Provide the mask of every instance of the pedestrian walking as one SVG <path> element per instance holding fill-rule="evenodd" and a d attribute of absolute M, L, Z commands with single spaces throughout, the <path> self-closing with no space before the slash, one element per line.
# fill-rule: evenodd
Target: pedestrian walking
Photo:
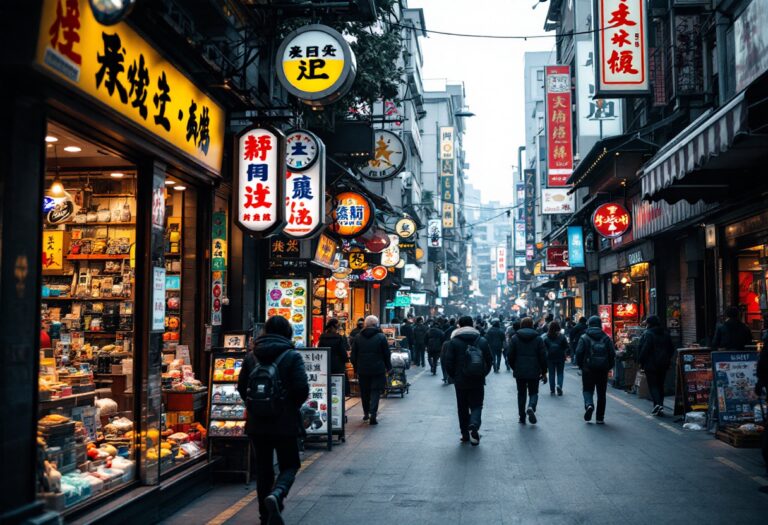
<path fill-rule="evenodd" d="M 318 347 L 330 347 L 330 366 L 331 374 L 343 374 L 345 379 L 344 394 L 348 393 L 349 389 L 348 380 L 346 374 L 346 365 L 349 361 L 349 354 L 350 346 L 347 338 L 339 332 L 340 324 L 337 318 L 331 318 L 326 322 L 325 329 L 318 341 Z"/>
<path fill-rule="evenodd" d="M 505 333 L 505 353 L 504 357 L 507 371 L 511 371 L 511 368 L 509 358 L 509 351 L 512 337 L 516 334 L 516 331 L 520 329 L 520 322 L 518 318 L 513 318 L 511 324 L 507 329 Z"/>
<path fill-rule="evenodd" d="M 359 318 L 356 323 L 356 327 L 350 331 L 350 339 L 353 341 L 360 333 L 363 329 L 364 325 L 364 320 L 363 318 Z"/>
<path fill-rule="evenodd" d="M 351 358 L 353 366 L 357 373 L 360 387 L 361 403 L 364 414 L 363 421 L 368 421 L 370 425 L 378 425 L 377 416 L 380 396 L 385 387 L 387 373 L 392 370 L 391 355 L 388 342 L 379 325 L 379 319 L 372 315 L 365 318 L 364 327 L 357 338 L 352 342 Z"/>
<path fill-rule="evenodd" d="M 437 321 L 435 321 L 426 334 L 426 347 L 431 373 L 432 375 L 436 375 L 437 364 L 440 358 L 443 342 L 444 331 L 440 329 Z"/>
<path fill-rule="evenodd" d="M 653 315 L 646 318 L 646 329 L 639 344 L 638 361 L 646 377 L 653 405 L 651 415 L 663 417 L 663 405 L 666 374 L 670 366 L 674 350 L 672 341 L 666 330 L 662 326 L 658 316 Z"/>
<path fill-rule="evenodd" d="M 421 316 L 416 319 L 416 323 L 413 329 L 414 335 L 414 364 L 417 366 L 425 367 L 426 336 L 428 329 Z"/>
<path fill-rule="evenodd" d="M 510 363 L 517 386 L 519 423 L 526 424 L 526 414 L 531 424 L 537 424 L 536 411 L 537 407 L 539 387 L 539 380 L 546 385 L 547 377 L 547 363 L 544 342 L 538 332 L 533 328 L 534 324 L 532 318 L 526 317 L 521 320 L 521 327 L 512 338 L 510 346 L 509 357 Z M 528 402 L 526 409 L 526 397 Z"/>
<path fill-rule="evenodd" d="M 581 336 L 585 334 L 587 329 L 587 319 L 582 316 L 574 326 L 571 331 L 568 337 L 569 341 L 570 355 L 571 362 L 573 366 L 576 366 L 576 349 Z"/>
<path fill-rule="evenodd" d="M 579 367 L 582 371 L 582 379 L 584 403 L 585 407 L 584 420 L 590 422 L 595 409 L 594 394 L 597 391 L 597 405 L 596 424 L 604 424 L 608 375 L 615 363 L 615 349 L 612 339 L 602 331 L 601 319 L 597 316 L 590 316 L 586 332 L 579 340 L 576 351 L 576 360 Z"/>
<path fill-rule="evenodd" d="M 551 323 L 554 319 L 553 313 L 549 313 L 539 322 L 538 332 L 542 335 L 547 333 L 549 323 Z"/>
<path fill-rule="evenodd" d="M 564 365 L 568 348 L 568 341 L 561 332 L 561 328 L 557 320 L 549 323 L 548 332 L 542 337 L 544 342 L 549 376 L 550 393 L 554 396 L 556 391 L 558 396 L 563 396 Z"/>
<path fill-rule="evenodd" d="M 737 350 L 743 350 L 745 346 L 752 342 L 752 335 L 751 331 L 747 325 L 739 320 L 739 311 L 737 307 L 731 306 L 726 311 L 726 321 L 717 327 L 712 343 L 712 347 L 716 349 Z"/>
<path fill-rule="evenodd" d="M 403 324 L 400 329 L 400 335 L 404 337 L 406 341 L 407 347 L 412 354 L 414 347 L 413 319 L 414 318 L 408 317 Z"/>
<path fill-rule="evenodd" d="M 487 340 L 493 356 L 493 368 L 495 373 L 499 372 L 501 364 L 501 361 L 505 338 L 505 334 L 500 325 L 500 321 L 496 319 L 491 321 L 491 326 L 485 334 L 485 339 Z"/>
<path fill-rule="evenodd" d="M 450 341 L 446 343 L 445 356 L 445 369 L 448 376 L 454 383 L 457 401 L 457 409 L 462 442 L 469 442 L 474 446 L 479 445 L 484 395 L 485 378 L 491 369 L 492 357 L 488 343 L 473 326 L 473 319 L 469 316 L 462 316 L 458 322 L 459 327 L 454 331 Z"/>
<path fill-rule="evenodd" d="M 449 321 L 448 325 L 444 332 L 444 335 L 443 342 L 450 341 L 452 333 L 457 328 L 456 323 L 456 318 L 451 317 Z"/>
<path fill-rule="evenodd" d="M 309 384 L 302 357 L 295 349 L 291 340 L 293 333 L 290 323 L 281 316 L 273 316 L 266 321 L 261 335 L 255 340 L 252 351 L 247 354 L 238 380 L 237 389 L 247 408 L 246 432 L 250 439 L 255 454 L 257 495 L 261 522 L 276 525 L 284 523 L 281 516 L 285 500 L 301 466 L 298 439 L 303 430 L 300 425 L 300 409 L 309 396 Z M 280 473 L 275 479 L 274 460 L 276 454 Z"/>

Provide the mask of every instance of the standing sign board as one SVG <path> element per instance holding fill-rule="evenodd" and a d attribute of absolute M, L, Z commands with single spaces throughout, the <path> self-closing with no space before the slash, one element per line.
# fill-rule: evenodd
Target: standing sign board
<path fill-rule="evenodd" d="M 759 353 L 752 351 L 716 351 L 711 354 L 713 374 L 717 404 L 718 420 L 720 425 L 731 424 L 740 424 L 754 419 L 754 409 L 757 399 L 755 392 L 755 387 L 757 380 L 757 364 Z"/>
<path fill-rule="evenodd" d="M 595 9 L 597 25 L 601 30 L 596 33 L 596 54 L 598 58 L 596 65 L 597 91 L 595 96 L 636 96 L 650 93 L 648 73 L 648 56 L 646 0 L 595 0 Z"/>
<path fill-rule="evenodd" d="M 712 365 L 711 350 L 707 348 L 682 348 L 677 350 L 677 371 L 676 378 L 675 415 L 680 415 L 692 411 L 706 411 L 709 403 L 712 379 Z"/>
<path fill-rule="evenodd" d="M 332 384 L 330 370 L 330 348 L 303 348 L 298 350 L 303 359 L 310 387 L 309 396 L 301 408 L 301 417 L 308 439 L 326 438 L 328 449 L 332 449 L 333 411 L 331 392 Z"/>
<path fill-rule="evenodd" d="M 545 67 L 546 113 L 547 153 L 547 187 L 559 187 L 566 186 L 573 169 L 573 153 L 570 67 L 562 65 Z"/>
<path fill-rule="evenodd" d="M 345 397 L 347 393 L 344 390 L 345 378 L 345 374 L 331 374 L 331 410 L 330 414 L 332 433 L 338 436 L 341 441 L 345 441 Z"/>

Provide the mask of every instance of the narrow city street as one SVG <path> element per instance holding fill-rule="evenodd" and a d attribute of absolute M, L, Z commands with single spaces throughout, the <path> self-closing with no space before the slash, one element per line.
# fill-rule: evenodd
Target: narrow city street
<path fill-rule="evenodd" d="M 584 423 L 579 378 L 568 364 L 563 397 L 550 397 L 547 385 L 540 399 L 537 425 L 520 425 L 517 421 L 513 376 L 505 372 L 489 375 L 480 447 L 459 443 L 453 387 L 443 386 L 439 378 L 412 368 L 410 395 L 384 400 L 378 428 L 362 424 L 360 406 L 350 409 L 347 441 L 329 452 L 324 449 L 307 449 L 302 470 L 287 501 L 284 517 L 288 524 L 365 524 L 652 523 L 765 523 L 768 498 L 756 489 L 767 484 L 758 450 L 735 449 L 704 432 L 687 432 L 669 416 L 659 420 L 646 415 L 651 403 L 610 387 L 605 427 Z M 213 490 L 168 520 L 167 525 L 198 523 L 252 524 L 258 520 L 255 484 L 218 484 Z"/>

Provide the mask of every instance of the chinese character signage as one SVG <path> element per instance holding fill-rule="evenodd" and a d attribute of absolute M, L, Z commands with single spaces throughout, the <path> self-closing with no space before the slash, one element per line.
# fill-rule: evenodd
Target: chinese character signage
<path fill-rule="evenodd" d="M 524 170 L 525 196 L 525 231 L 526 257 L 528 261 L 532 261 L 534 255 L 534 251 L 533 247 L 535 243 L 535 207 L 536 185 L 535 179 L 536 171 L 531 169 Z"/>
<path fill-rule="evenodd" d="M 439 159 L 455 159 L 454 150 L 454 127 L 440 127 L 439 130 L 440 135 L 439 138 Z"/>
<path fill-rule="evenodd" d="M 313 262 L 322 267 L 330 269 L 335 269 L 334 264 L 337 260 L 338 246 L 332 238 L 325 234 L 321 234 L 318 239 L 315 255 Z"/>
<path fill-rule="evenodd" d="M 558 272 L 568 270 L 571 268 L 569 261 L 569 254 L 568 247 L 560 246 L 551 246 L 546 249 L 545 271 L 550 272 Z"/>
<path fill-rule="evenodd" d="M 453 203 L 454 201 L 455 192 L 454 175 L 453 174 L 447 175 L 443 174 L 440 178 L 441 186 L 441 198 L 444 203 Z"/>
<path fill-rule="evenodd" d="M 298 351 L 302 356 L 309 385 L 309 396 L 301 408 L 301 417 L 306 433 L 312 435 L 321 435 L 330 434 L 332 413 L 330 402 L 330 348 L 306 348 Z"/>
<path fill-rule="evenodd" d="M 442 270 L 439 274 L 439 298 L 447 298 L 449 294 L 449 277 L 448 272 Z"/>
<path fill-rule="evenodd" d="M 441 219 L 429 219 L 428 223 L 427 232 L 429 247 L 436 248 L 442 247 L 442 223 Z"/>
<path fill-rule="evenodd" d="M 597 308 L 598 315 L 601 321 L 601 328 L 604 333 L 613 339 L 613 326 L 612 309 L 612 305 L 608 304 L 600 304 Z"/>
<path fill-rule="evenodd" d="M 373 222 L 375 212 L 375 208 L 368 198 L 361 194 L 356 192 L 343 192 L 334 197 L 334 207 L 331 214 L 332 222 L 329 229 L 338 236 L 342 238 L 354 238 L 364 233 L 369 229 Z"/>
<path fill-rule="evenodd" d="M 406 156 L 406 149 L 404 144 L 400 137 L 391 131 L 383 130 L 376 130 L 374 137 L 374 150 L 373 157 L 365 166 L 360 169 L 361 174 L 366 178 L 370 180 L 381 181 L 390 179 L 400 173 L 405 166 Z"/>
<path fill-rule="evenodd" d="M 455 224 L 455 207 L 453 203 L 443 202 L 442 205 L 442 224 L 443 228 L 454 228 Z"/>
<path fill-rule="evenodd" d="M 321 140 L 313 137 L 313 141 L 309 141 L 310 133 L 299 130 L 288 135 L 286 139 L 287 148 L 286 157 L 286 165 L 301 163 L 308 167 L 295 172 L 289 168 L 286 174 L 285 219 L 284 234 L 296 238 L 309 238 L 316 234 L 325 224 L 325 148 Z M 314 145 L 316 159 L 310 162 L 310 158 L 304 163 L 299 159 L 300 155 L 296 151 L 309 147 L 310 142 Z M 297 139 L 297 137 L 306 137 L 306 139 Z"/>
<path fill-rule="evenodd" d="M 596 34 L 597 68 L 597 89 L 596 96 L 626 95 L 633 96 L 649 93 L 647 43 L 646 0 L 596 0 L 596 16 L 599 30 Z"/>
<path fill-rule="evenodd" d="M 285 138 L 279 130 L 266 127 L 251 127 L 242 132 L 238 139 L 237 157 L 235 210 L 237 214 L 236 223 L 248 233 L 263 236 L 269 235 L 283 226 L 284 222 L 286 177 L 285 162 Z"/>
<path fill-rule="evenodd" d="M 99 23 L 94 17 L 88 0 L 43 0 L 36 61 L 40 67 L 114 110 L 170 145 L 181 150 L 190 158 L 218 175 L 222 164 L 225 116 L 223 109 L 204 93 L 125 23 L 106 26 Z"/>
<path fill-rule="evenodd" d="M 303 279 L 278 278 L 274 279 L 266 279 L 265 289 L 266 295 L 266 319 L 276 316 L 281 316 L 288 320 L 293 329 L 293 341 L 297 347 L 303 347 L 307 345 L 307 337 L 306 324 L 308 299 L 307 280 Z"/>
<path fill-rule="evenodd" d="M 630 218 L 630 214 L 624 206 L 618 203 L 607 203 L 598 207 L 593 214 L 592 219 L 592 223 L 596 231 L 602 236 L 609 239 L 620 237 L 628 231 L 631 223 Z"/>
<path fill-rule="evenodd" d="M 211 271 L 221 271 L 226 270 L 227 250 L 227 216 L 225 211 L 220 211 L 212 213 L 212 238 Z"/>
<path fill-rule="evenodd" d="M 507 254 L 506 246 L 502 245 L 498 245 L 496 249 L 496 262 L 495 260 L 496 268 L 496 273 L 500 278 L 504 277 L 506 273 L 507 259 L 506 260 Z"/>
<path fill-rule="evenodd" d="M 274 260 L 289 259 L 297 259 L 301 258 L 301 245 L 299 240 L 290 238 L 282 235 L 277 235 L 269 239 L 270 253 L 270 259 Z"/>
<path fill-rule="evenodd" d="M 638 320 L 639 310 L 638 305 L 634 303 L 613 303 L 613 320 Z"/>
<path fill-rule="evenodd" d="M 567 229 L 569 258 L 570 266 L 573 267 L 585 267 L 585 258 L 583 232 L 581 226 L 569 226 Z"/>
<path fill-rule="evenodd" d="M 285 37 L 278 50 L 276 59 L 278 80 L 289 93 L 295 96 L 308 105 L 321 106 L 332 103 L 345 95 L 353 84 L 356 74 L 356 62 L 352 50 L 341 34 L 329 27 L 317 24 L 300 27 Z"/>
<path fill-rule="evenodd" d="M 618 99 L 595 98 L 596 93 L 595 60 L 594 43 L 588 40 L 577 42 L 577 93 L 578 133 L 580 137 L 588 136 L 604 138 L 621 134 L 623 129 L 621 114 L 622 106 L 622 101 Z"/>
<path fill-rule="evenodd" d="M 575 201 L 574 194 L 570 193 L 568 188 L 542 188 L 541 192 L 542 196 L 541 213 L 545 215 L 552 214 L 570 214 L 574 212 L 575 206 Z"/>
<path fill-rule="evenodd" d="M 546 113 L 547 153 L 547 186 L 552 187 L 566 186 L 573 169 L 573 160 L 571 98 L 570 66 L 545 66 Z"/>
<path fill-rule="evenodd" d="M 42 263 L 42 271 L 49 272 L 61 271 L 63 268 L 63 243 L 64 231 L 60 230 L 43 230 Z"/>

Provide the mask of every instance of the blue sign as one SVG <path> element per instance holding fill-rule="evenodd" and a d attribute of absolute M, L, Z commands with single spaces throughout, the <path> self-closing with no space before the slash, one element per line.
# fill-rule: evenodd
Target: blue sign
<path fill-rule="evenodd" d="M 47 213 L 53 210 L 55 206 L 55 200 L 51 197 L 46 195 L 43 199 L 43 213 Z"/>
<path fill-rule="evenodd" d="M 571 268 L 572 267 L 585 267 L 585 259 L 583 231 L 581 226 L 570 226 L 567 228 L 568 242 L 568 255 Z"/>

